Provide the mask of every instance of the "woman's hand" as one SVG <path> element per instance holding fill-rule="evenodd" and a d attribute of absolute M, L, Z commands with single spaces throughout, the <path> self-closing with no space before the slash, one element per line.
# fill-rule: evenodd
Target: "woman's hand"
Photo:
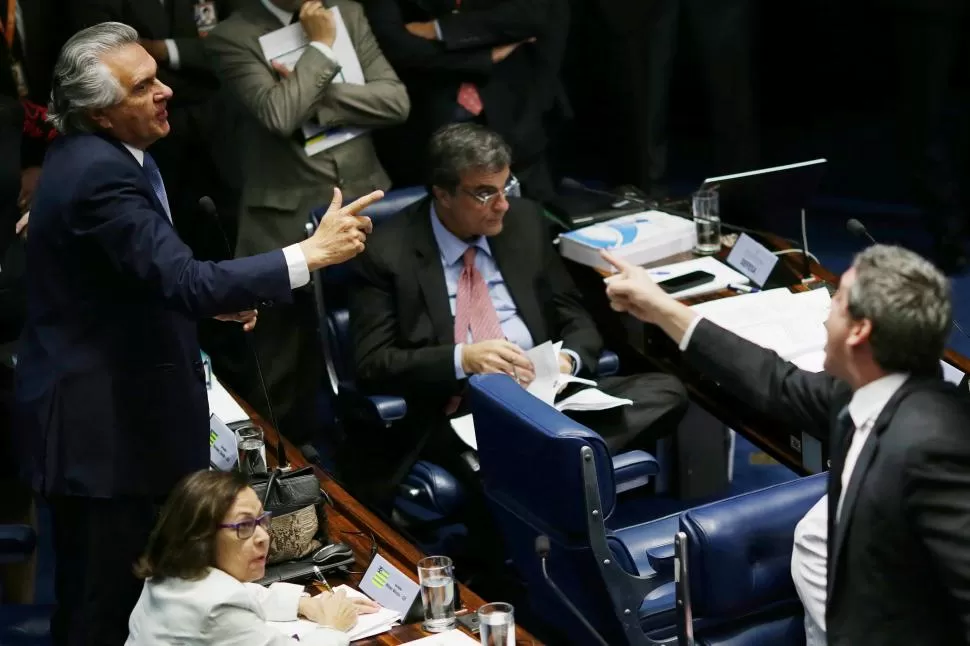
<path fill-rule="evenodd" d="M 356 626 L 358 614 L 367 614 L 375 612 L 381 607 L 368 599 L 348 599 L 344 590 L 339 590 L 333 593 L 324 593 L 312 598 L 302 598 L 299 603 L 299 614 L 307 619 L 324 626 L 345 632 Z"/>

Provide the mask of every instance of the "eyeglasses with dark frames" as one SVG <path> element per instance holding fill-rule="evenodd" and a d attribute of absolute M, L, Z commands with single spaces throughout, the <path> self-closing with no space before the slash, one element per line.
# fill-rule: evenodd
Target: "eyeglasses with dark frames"
<path fill-rule="evenodd" d="M 471 191 L 462 187 L 462 191 L 479 202 L 483 206 L 487 206 L 500 194 L 507 197 L 514 190 L 519 187 L 519 181 L 514 175 L 510 175 L 509 179 L 504 188 L 500 191 L 492 189 L 485 189 L 478 191 Z"/>
<path fill-rule="evenodd" d="M 268 531 L 270 523 L 272 517 L 272 513 L 267 511 L 255 518 L 242 521 L 236 523 L 222 524 L 217 525 L 220 528 L 235 529 L 237 537 L 242 540 L 252 537 L 255 531 L 257 525 Z"/>

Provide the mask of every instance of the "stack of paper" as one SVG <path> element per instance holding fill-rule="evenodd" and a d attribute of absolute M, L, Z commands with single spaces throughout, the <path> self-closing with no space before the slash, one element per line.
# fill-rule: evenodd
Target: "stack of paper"
<path fill-rule="evenodd" d="M 794 363 L 804 369 L 817 372 L 822 371 L 827 336 L 824 323 L 828 315 L 831 300 L 827 290 L 819 289 L 797 293 L 783 288 L 717 300 L 693 306 L 694 310 L 716 324 L 752 342 L 777 352 L 781 357 Z"/>
<path fill-rule="evenodd" d="M 600 255 L 600 250 L 607 249 L 617 257 L 638 265 L 654 262 L 691 250 L 695 246 L 696 236 L 695 225 L 691 220 L 659 211 L 652 210 L 625 216 L 562 234 L 558 237 L 562 256 L 579 263 L 610 271 L 610 266 Z"/>
<path fill-rule="evenodd" d="M 215 415 L 226 425 L 236 424 L 235 423 L 249 420 L 249 417 L 241 407 L 214 375 L 211 380 L 211 384 L 207 392 L 210 412 L 210 415 Z"/>
<path fill-rule="evenodd" d="M 382 607 L 378 612 L 370 614 L 363 614 L 359 615 L 357 624 L 347 634 L 351 642 L 384 633 L 400 622 L 401 617 L 399 613 Z M 319 629 L 319 625 L 313 622 L 302 619 L 284 622 L 267 622 L 267 624 L 275 628 L 285 635 L 303 640 L 310 634 Z M 344 590 L 348 598 L 368 598 L 362 592 L 345 585 L 340 585 L 333 591 Z"/>

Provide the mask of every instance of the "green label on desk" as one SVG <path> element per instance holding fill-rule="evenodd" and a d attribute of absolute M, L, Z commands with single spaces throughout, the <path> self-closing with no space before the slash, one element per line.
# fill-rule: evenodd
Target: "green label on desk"
<path fill-rule="evenodd" d="M 381 556 L 377 554 L 364 574 L 359 587 L 361 591 L 386 608 L 399 612 L 404 618 L 420 594 L 420 586 Z"/>

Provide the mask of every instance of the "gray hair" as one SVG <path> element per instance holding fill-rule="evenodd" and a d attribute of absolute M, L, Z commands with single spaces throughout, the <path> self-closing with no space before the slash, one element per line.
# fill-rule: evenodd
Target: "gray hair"
<path fill-rule="evenodd" d="M 951 324 L 952 309 L 949 283 L 946 277 L 929 262 L 915 253 L 897 246 L 875 245 L 858 254 L 853 262 L 857 277 L 848 294 L 848 312 L 855 320 L 868 319 L 872 326 L 870 341 L 874 358 L 882 369 L 889 372 L 908 372 L 918 374 L 937 374 Z"/>
<path fill-rule="evenodd" d="M 123 96 L 123 89 L 115 76 L 102 60 L 103 55 L 121 47 L 138 42 L 138 31 L 127 25 L 116 22 L 106 22 L 83 29 L 70 38 L 62 48 L 53 72 L 52 87 L 47 120 L 62 134 L 94 131 L 96 127 L 89 117 L 89 111 L 108 107 L 120 101 Z"/>
<path fill-rule="evenodd" d="M 467 122 L 446 125 L 433 134 L 430 141 L 428 153 L 430 172 L 430 184 L 444 189 L 452 193 L 457 189 L 463 172 L 470 170 L 485 172 L 498 172 L 511 165 L 511 149 L 500 135 L 478 124 Z"/>

